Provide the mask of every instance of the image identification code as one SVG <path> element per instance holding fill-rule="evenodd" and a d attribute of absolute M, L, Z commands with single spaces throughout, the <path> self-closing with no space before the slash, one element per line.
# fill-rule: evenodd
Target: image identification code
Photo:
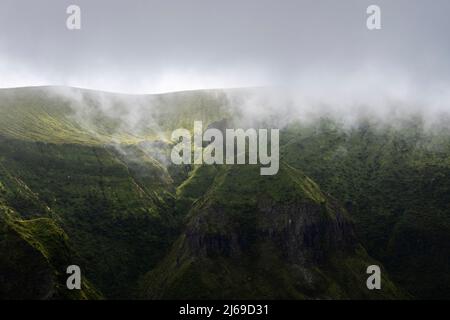
<path fill-rule="evenodd" d="M 179 310 L 179 315 L 196 315 L 205 316 L 208 318 L 216 314 L 219 314 L 231 317 L 237 315 L 268 315 L 269 311 L 269 305 L 237 304 L 227 304 L 220 307 L 216 306 L 197 306 L 186 304 L 185 306 L 181 306 Z"/>

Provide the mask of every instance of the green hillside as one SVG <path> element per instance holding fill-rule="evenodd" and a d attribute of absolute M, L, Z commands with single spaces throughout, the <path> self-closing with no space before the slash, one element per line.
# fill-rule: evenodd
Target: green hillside
<path fill-rule="evenodd" d="M 358 236 L 371 255 L 383 262 L 395 280 L 414 295 L 423 298 L 435 298 L 450 297 L 450 245 L 450 136 L 446 119 L 432 130 L 424 128 L 424 123 L 420 116 L 401 123 L 380 125 L 372 121 L 366 121 L 351 129 L 347 129 L 337 122 L 330 119 L 323 120 L 311 126 L 292 126 L 285 131 L 282 153 L 282 157 L 294 167 L 300 168 L 317 182 L 325 190 L 345 203 L 347 208 L 354 219 Z"/>
<path fill-rule="evenodd" d="M 384 290 L 379 293 L 368 291 L 365 285 L 365 267 L 378 262 L 369 257 L 354 236 L 350 220 L 346 213 L 335 200 L 322 193 L 317 185 L 299 171 L 283 163 L 278 174 L 269 178 L 260 176 L 258 166 L 235 166 L 217 167 L 214 178 L 205 191 L 197 189 L 204 187 L 198 181 L 211 174 L 209 170 L 196 170 L 195 175 L 182 188 L 181 192 L 188 195 L 203 194 L 194 203 L 188 215 L 185 229 L 166 258 L 144 278 L 142 290 L 145 298 L 182 299 L 187 297 L 198 299 L 275 299 L 386 298 L 406 298 L 387 278 L 383 279 Z"/>
<path fill-rule="evenodd" d="M 230 93 L 239 100 L 247 94 L 245 89 L 232 91 L 212 90 L 135 96 L 68 88 L 42 87 L 40 88 L 0 89 L 0 275 L 0 298 L 70 299 L 175 298 L 290 298 L 295 299 L 450 298 L 449 198 L 450 190 L 450 130 L 446 119 L 434 130 L 425 129 L 421 117 L 406 119 L 394 125 L 363 121 L 350 128 L 330 118 L 307 123 L 291 123 L 281 131 L 281 167 L 277 176 L 260 176 L 258 166 L 173 166 L 169 160 L 171 131 L 182 126 L 191 130 L 194 120 L 202 120 L 206 126 L 243 121 L 243 117 L 230 98 Z M 65 290 L 65 269 L 70 264 L 80 265 L 84 276 L 83 291 Z M 379 263 L 383 271 L 383 291 L 368 291 L 365 285 L 366 266 Z M 274 119 L 261 119 L 268 126 Z"/>
<path fill-rule="evenodd" d="M 5 205 L 16 213 L 19 219 L 29 219 L 39 221 L 48 221 L 67 233 L 67 240 L 77 253 L 86 275 L 105 296 L 111 298 L 133 297 L 137 279 L 160 259 L 176 234 L 179 222 L 175 215 L 175 187 L 166 167 L 150 156 L 160 150 L 147 142 L 156 135 L 155 127 L 149 128 L 137 124 L 135 128 L 126 126 L 118 115 L 126 115 L 126 109 L 138 105 L 143 121 L 151 116 L 153 125 L 157 121 L 158 139 L 174 126 L 180 126 L 191 117 L 202 115 L 205 121 L 217 114 L 222 105 L 214 92 L 181 93 L 167 96 L 143 96 L 137 97 L 77 89 L 47 87 L 0 90 L 0 181 Z M 167 142 L 160 141 L 157 146 L 167 151 Z M 15 274 L 14 283 L 19 277 L 26 279 L 27 274 Z M 185 122 L 187 129 L 192 126 L 193 121 Z M 216 109 L 210 109 L 211 101 L 215 103 Z"/>
<path fill-rule="evenodd" d="M 5 137 L 29 141 L 35 141 L 53 143 L 100 144 L 123 143 L 133 143 L 164 138 L 169 140 L 171 131 L 182 126 L 191 130 L 195 119 L 208 123 L 218 120 L 229 114 L 226 96 L 224 92 L 216 90 L 185 92 L 170 94 L 136 96 L 62 87 L 37 87 L 35 88 L 0 89 L 0 134 Z"/>
<path fill-rule="evenodd" d="M 175 220 L 172 216 L 170 186 L 171 179 L 163 168 L 152 160 L 144 157 L 139 163 L 125 162 L 115 150 L 106 147 L 69 144 L 49 144 L 0 139 L 1 164 L 3 168 L 0 179 L 5 188 L 9 186 L 8 179 L 18 181 L 25 191 L 15 189 L 11 187 L 7 188 L 6 203 L 17 211 L 23 217 L 53 217 L 67 233 L 72 244 L 84 261 L 86 276 L 110 297 L 127 295 L 138 275 L 156 262 L 170 242 L 175 226 Z M 111 274 L 115 275 L 111 282 Z"/>
<path fill-rule="evenodd" d="M 27 220 L 12 217 L 12 210 L 2 205 L 0 209 L 0 255 L 2 259 L 0 263 L 0 272 L 2 276 L 0 283 L 0 299 L 98 299 L 103 298 L 87 279 L 82 280 L 82 290 L 67 290 L 66 285 L 67 276 L 65 272 L 67 266 L 79 263 L 80 258 L 76 256 L 73 250 L 67 243 L 67 236 L 64 232 L 51 218 L 39 218 Z"/>
<path fill-rule="evenodd" d="M 66 267 L 73 264 L 80 265 L 82 261 L 73 249 L 69 243 L 67 234 L 58 225 L 55 220 L 49 217 L 32 218 L 24 219 L 13 209 L 6 204 L 8 196 L 5 185 L 1 182 L 0 187 L 0 258 L 0 295 L 0 299 L 99 299 L 103 297 L 88 280 L 82 278 L 82 290 L 75 290 L 71 291 L 66 289 Z M 22 199 L 24 203 L 30 203 L 29 192 L 23 185 L 17 184 L 15 190 L 15 200 Z M 8 181 L 8 187 L 12 187 L 12 183 L 18 181 Z M 47 211 L 51 217 L 50 208 L 41 208 Z"/>

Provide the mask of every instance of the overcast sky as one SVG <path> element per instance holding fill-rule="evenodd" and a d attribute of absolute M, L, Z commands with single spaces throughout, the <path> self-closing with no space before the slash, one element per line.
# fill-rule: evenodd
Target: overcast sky
<path fill-rule="evenodd" d="M 425 86 L 444 86 L 450 83 L 450 1 L 446 0 L 258 0 L 60 0 L 0 0 L 0 87 L 39 85 L 64 85 L 123 92 L 146 93 L 191 89 L 292 84 L 307 79 L 319 84 L 323 81 L 342 82 L 356 74 L 359 83 L 374 74 L 384 82 L 399 79 Z M 66 9 L 71 3 L 81 6 L 82 29 L 78 31 L 69 31 L 66 27 Z M 366 9 L 371 3 L 381 6 L 382 30 L 370 31 L 366 28 Z"/>

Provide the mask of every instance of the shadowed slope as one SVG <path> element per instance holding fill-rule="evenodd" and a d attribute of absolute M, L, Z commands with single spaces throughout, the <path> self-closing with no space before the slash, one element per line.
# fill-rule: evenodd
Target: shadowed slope
<path fill-rule="evenodd" d="M 316 184 L 300 172 L 283 163 L 277 176 L 260 177 L 258 166 L 231 166 L 218 168 L 214 180 L 206 192 L 195 201 L 187 219 L 186 229 L 175 243 L 170 253 L 159 266 L 148 274 L 143 282 L 143 295 L 148 298 L 219 298 L 263 299 L 286 298 L 399 298 L 404 296 L 387 278 L 383 279 L 383 290 L 379 292 L 369 291 L 366 287 L 366 266 L 376 263 L 366 253 L 355 238 L 352 226 L 346 213 L 335 200 L 322 193 Z M 197 194 L 189 188 L 198 188 L 198 178 L 192 178 L 179 192 L 192 195 Z M 209 171 L 196 171 L 200 175 Z"/>

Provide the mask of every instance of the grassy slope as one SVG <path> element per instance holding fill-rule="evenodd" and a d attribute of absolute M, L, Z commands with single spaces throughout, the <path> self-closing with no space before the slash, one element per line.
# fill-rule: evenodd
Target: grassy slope
<path fill-rule="evenodd" d="M 222 108 L 215 93 L 182 93 L 171 95 L 135 97 L 72 89 L 69 95 L 55 94 L 55 88 L 23 88 L 25 89 L 0 90 L 0 185 L 5 193 L 6 203 L 24 218 L 53 218 L 66 231 L 73 246 L 80 255 L 88 278 L 109 297 L 128 297 L 133 295 L 134 281 L 160 259 L 174 235 L 177 223 L 173 215 L 173 192 L 172 181 L 165 168 L 135 144 L 155 134 L 151 129 L 144 126 L 132 130 L 116 123 L 114 117 L 134 102 L 149 104 L 148 109 L 162 110 L 161 114 L 146 113 L 161 123 L 157 125 L 163 131 L 172 126 L 182 125 L 191 116 L 192 110 L 203 115 L 206 121 L 216 112 L 207 112 L 213 97 L 216 108 Z M 77 104 L 70 100 L 74 96 L 90 105 Z M 106 101 L 110 104 L 108 111 L 100 104 Z"/>
<path fill-rule="evenodd" d="M 127 144 L 132 144 L 149 139 L 155 139 L 163 135 L 166 139 L 170 139 L 169 133 L 176 128 L 184 127 L 191 130 L 194 120 L 201 120 L 206 124 L 219 120 L 228 114 L 227 101 L 224 92 L 216 90 L 185 92 L 170 94 L 133 96 L 71 88 L 45 87 L 35 88 L 0 89 L 0 135 L 20 140 L 45 142 L 50 143 L 71 143 L 87 145 L 109 144 L 115 142 Z"/>

